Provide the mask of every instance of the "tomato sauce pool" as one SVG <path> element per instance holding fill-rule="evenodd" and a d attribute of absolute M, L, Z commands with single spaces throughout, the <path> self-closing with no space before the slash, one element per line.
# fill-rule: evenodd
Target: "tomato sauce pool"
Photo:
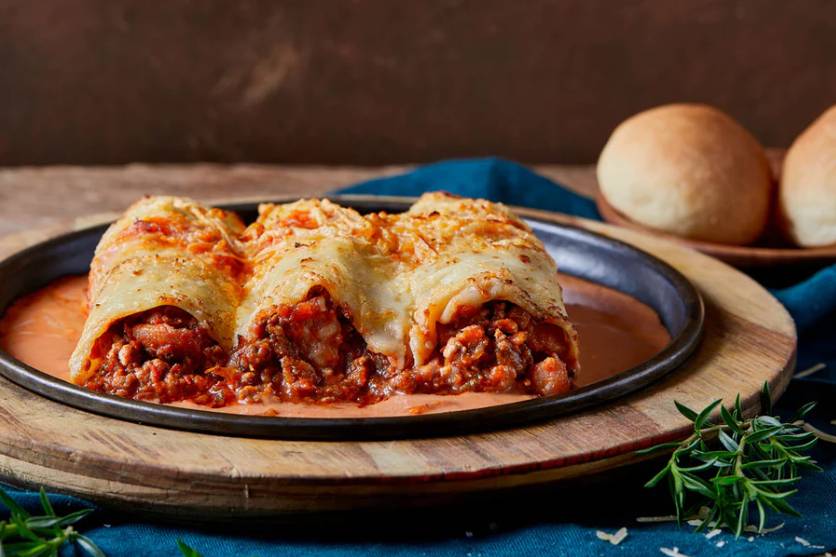
<path fill-rule="evenodd" d="M 567 311 L 579 334 L 581 371 L 575 379 L 576 386 L 581 387 L 603 380 L 653 357 L 670 342 L 670 336 L 653 309 L 626 294 L 568 275 L 560 275 Z M 0 347 L 18 360 L 55 377 L 69 381 L 68 360 L 81 334 L 85 319 L 87 276 L 72 276 L 63 278 L 15 302 L 0 321 Z M 378 403 L 362 407 L 349 403 L 327 404 L 312 404 L 281 402 L 242 403 L 214 409 L 183 401 L 172 405 L 220 412 L 253 415 L 279 415 L 287 417 L 364 417 L 410 415 L 471 409 L 528 399 L 530 395 L 507 393 L 464 393 L 456 395 L 397 395 Z"/>

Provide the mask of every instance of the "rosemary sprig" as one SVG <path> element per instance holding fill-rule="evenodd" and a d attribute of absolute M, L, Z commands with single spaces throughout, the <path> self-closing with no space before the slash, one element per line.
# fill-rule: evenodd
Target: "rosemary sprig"
<path fill-rule="evenodd" d="M 0 487 L 0 503 L 8 509 L 10 516 L 8 520 L 0 521 L 0 557 L 58 557 L 60 548 L 67 543 L 75 543 L 87 555 L 94 557 L 106 557 L 105 553 L 90 539 L 74 529 L 73 525 L 91 513 L 94 509 L 84 509 L 62 516 L 57 516 L 42 486 L 39 492 L 40 503 L 45 514 L 38 516 L 32 516 L 16 502 Z M 183 557 L 202 557 L 200 553 L 181 540 L 177 540 L 177 546 Z"/>
<path fill-rule="evenodd" d="M 665 443 L 637 452 L 646 454 L 666 449 L 674 449 L 664 468 L 644 485 L 650 489 L 666 479 L 676 508 L 677 521 L 695 516 L 699 521 L 698 530 L 727 527 L 739 537 L 749 523 L 750 511 L 757 509 L 757 531 L 763 532 L 768 510 L 797 516 L 800 514 L 786 501 L 798 491 L 793 487 L 799 479 L 801 469 L 820 470 L 810 456 L 804 454 L 814 446 L 817 440 L 814 434 L 803 429 L 803 419 L 814 407 L 816 403 L 808 403 L 801 408 L 791 422 L 785 423 L 772 414 L 772 400 L 768 385 L 764 384 L 761 399 L 763 415 L 746 419 L 743 414 L 739 394 L 733 407 L 726 409 L 718 399 L 698 413 L 676 401 L 678 411 L 693 422 L 694 433 L 682 442 Z M 709 422 L 709 416 L 719 408 L 721 423 Z M 699 507 L 706 507 L 708 511 L 698 512 Z"/>
<path fill-rule="evenodd" d="M 88 555 L 95 557 L 105 557 L 104 553 L 91 540 L 74 529 L 73 525 L 91 513 L 94 509 L 82 509 L 60 517 L 56 514 L 43 489 L 40 489 L 40 501 L 44 515 L 32 516 L 16 502 L 0 487 L 0 501 L 10 512 L 9 519 L 0 522 L 0 557 L 57 557 L 62 546 L 66 543 L 76 544 Z"/>

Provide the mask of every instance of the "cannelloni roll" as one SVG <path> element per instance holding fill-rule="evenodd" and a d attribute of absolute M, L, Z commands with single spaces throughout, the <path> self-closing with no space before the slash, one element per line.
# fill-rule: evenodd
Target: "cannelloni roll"
<path fill-rule="evenodd" d="M 578 369 L 578 337 L 565 311 L 555 263 L 528 226 L 502 205 L 480 200 L 460 198 L 442 193 L 430 193 L 422 196 L 402 218 L 400 223 L 401 251 L 411 244 L 412 257 L 409 278 L 413 295 L 412 318 L 409 339 L 417 376 L 430 385 L 422 388 L 435 391 L 447 389 L 453 392 L 468 390 L 504 391 L 519 389 L 546 396 L 569 391 L 572 377 Z"/>
<path fill-rule="evenodd" d="M 79 342 L 70 360 L 71 379 L 94 390 L 130 398 L 156 400 L 166 402 L 192 398 L 205 404 L 220 405 L 228 403 L 232 397 L 225 378 L 226 355 L 233 342 L 235 312 L 242 294 L 241 284 L 248 266 L 236 247 L 243 225 L 236 215 L 216 209 L 208 209 L 191 200 L 171 197 L 150 197 L 135 203 L 108 229 L 97 247 L 91 268 L 88 292 L 89 313 Z"/>
<path fill-rule="evenodd" d="M 237 347 L 232 363 L 242 371 L 242 384 L 250 385 L 249 392 L 257 398 L 263 396 L 265 384 L 272 394 L 287 400 L 371 400 L 383 396 L 381 378 L 391 369 L 402 369 L 407 363 L 408 293 L 398 287 L 397 264 L 376 249 L 380 231 L 374 223 L 351 209 L 344 208 L 325 200 L 306 200 L 286 205 L 262 205 L 258 219 L 244 235 L 244 243 L 253 271 L 247 286 L 247 294 L 238 310 Z"/>

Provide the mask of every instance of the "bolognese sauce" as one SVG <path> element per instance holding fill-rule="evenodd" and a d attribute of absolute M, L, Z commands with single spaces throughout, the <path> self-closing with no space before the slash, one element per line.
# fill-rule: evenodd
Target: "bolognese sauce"
<path fill-rule="evenodd" d="M 240 342 L 230 357 L 193 317 L 176 307 L 160 307 L 121 320 L 97 341 L 96 352 L 101 361 L 98 370 L 85 384 L 90 389 L 129 398 L 165 402 L 187 400 L 214 407 L 240 402 L 258 402 L 272 397 L 291 402 L 355 402 L 363 404 L 375 403 L 397 393 L 454 394 L 465 392 L 514 392 L 550 396 L 570 391 L 572 384 L 565 333 L 557 326 L 534 320 L 528 313 L 507 302 L 492 302 L 476 308 L 461 308 L 449 324 L 439 324 L 436 355 L 425 365 L 400 369 L 386 356 L 370 351 L 345 310 L 336 306 L 327 292 L 317 288 L 300 304 L 276 306 L 261 317 L 251 331 L 250 340 Z"/>
<path fill-rule="evenodd" d="M 282 305 L 272 309 L 259 319 L 251 332 L 251 340 L 241 344 L 231 357 L 230 364 L 241 372 L 238 396 L 243 399 L 260 400 L 266 393 L 288 401 L 309 401 L 328 402 L 345 401 L 368 402 L 381 399 L 376 379 L 386 376 L 393 367 L 388 358 L 370 351 L 345 312 L 336 306 L 326 292 L 316 289 L 305 300 L 295 305 Z"/>
<path fill-rule="evenodd" d="M 230 366 L 240 371 L 238 394 L 241 399 L 260 400 L 267 394 L 289 401 L 297 401 L 373 403 L 398 393 L 452 394 L 469 391 L 484 392 L 521 392 L 544 395 L 560 394 L 571 389 L 571 374 L 564 360 L 568 353 L 565 334 L 559 327 L 536 321 L 520 308 L 504 302 L 493 302 L 481 307 L 460 311 L 452 322 L 438 327 L 439 342 L 436 356 L 424 366 L 400 369 L 386 356 L 371 351 L 351 323 L 350 316 L 335 305 L 327 292 L 317 288 L 304 302 L 276 307 L 261 318 L 251 332 L 251 340 L 241 344 L 230 359 Z"/>
<path fill-rule="evenodd" d="M 176 307 L 164 306 L 131 316 L 116 323 L 96 341 L 93 351 L 94 358 L 101 360 L 97 371 L 86 381 L 85 386 L 93 390 L 132 399 L 166 402 L 189 400 L 211 406 L 223 406 L 235 400 L 229 370 L 225 369 L 226 353 L 209 334 L 206 328 L 199 325 L 194 317 Z"/>
<path fill-rule="evenodd" d="M 432 379 L 426 382 L 435 393 L 439 389 L 454 393 L 468 391 L 504 392 L 518 390 L 528 393 L 546 396 L 564 393 L 571 389 L 573 362 L 565 362 L 570 357 L 566 333 L 558 326 L 533 319 L 531 315 L 517 306 L 501 301 L 494 301 L 479 307 L 461 307 L 449 324 L 438 324 L 438 355 L 426 366 L 427 370 L 422 376 L 432 375 Z"/>

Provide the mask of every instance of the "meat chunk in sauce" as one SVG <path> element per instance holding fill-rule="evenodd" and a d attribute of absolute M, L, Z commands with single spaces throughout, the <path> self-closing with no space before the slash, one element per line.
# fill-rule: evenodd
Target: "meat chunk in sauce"
<path fill-rule="evenodd" d="M 226 353 L 196 319 L 178 308 L 167 306 L 153 309 L 125 319 L 116 324 L 98 341 L 94 351 L 102 354 L 102 362 L 98 370 L 86 381 L 86 386 L 93 390 L 132 399 L 170 402 L 191 399 L 198 403 L 213 406 L 225 406 L 234 400 L 234 395 L 221 368 L 226 364 Z"/>
<path fill-rule="evenodd" d="M 392 365 L 388 359 L 368 350 L 362 338 L 356 331 L 347 316 L 340 311 L 326 293 L 315 292 L 304 301 L 292 306 L 281 306 L 274 308 L 260 319 L 252 331 L 252 340 L 241 345 L 232 356 L 231 364 L 238 369 L 254 371 L 261 377 L 263 384 L 271 383 L 270 393 L 284 400 L 293 402 L 306 401 L 328 402 L 341 401 L 370 402 L 370 398 L 380 400 L 376 395 L 369 395 L 371 377 L 387 375 Z M 258 400 L 264 393 L 238 392 L 242 399 Z"/>
<path fill-rule="evenodd" d="M 571 376 L 562 358 L 567 354 L 568 341 L 563 330 L 556 325 L 534 321 L 529 314 L 517 307 L 504 302 L 492 302 L 477 309 L 463 308 L 451 323 L 439 325 L 439 345 L 443 346 L 439 357 L 425 367 L 425 388 L 418 388 L 430 392 L 446 391 L 455 393 L 466 391 L 484 391 L 497 392 L 520 391 L 548 396 L 566 392 L 571 389 Z"/>

